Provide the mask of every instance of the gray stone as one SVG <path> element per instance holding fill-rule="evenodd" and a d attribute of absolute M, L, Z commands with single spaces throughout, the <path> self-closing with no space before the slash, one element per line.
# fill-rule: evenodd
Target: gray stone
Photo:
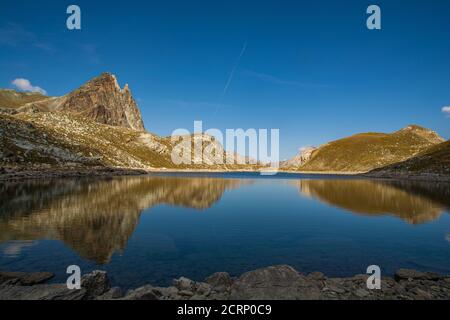
<path fill-rule="evenodd" d="M 212 290 L 211 285 L 208 284 L 208 283 L 198 282 L 200 283 L 196 283 L 195 289 L 196 287 L 196 293 L 201 295 L 208 296 L 211 292 Z"/>
<path fill-rule="evenodd" d="M 433 299 L 433 295 L 428 292 L 425 291 L 420 288 L 415 288 L 411 291 L 415 294 L 415 299 L 426 300 L 428 300 Z"/>
<path fill-rule="evenodd" d="M 182 290 L 177 293 L 181 296 L 184 296 L 191 297 L 195 294 L 191 291 L 187 290 Z"/>
<path fill-rule="evenodd" d="M 173 285 L 178 289 L 181 291 L 182 290 L 192 291 L 194 287 L 195 282 L 185 277 L 181 277 L 178 279 L 173 280 Z"/>
<path fill-rule="evenodd" d="M 366 297 L 370 295 L 370 292 L 364 289 L 358 289 L 355 291 L 355 295 L 360 298 L 362 298 Z"/>
<path fill-rule="evenodd" d="M 174 299 L 177 297 L 179 297 L 178 293 L 179 291 L 176 287 L 172 286 L 168 287 L 155 287 L 155 289 L 159 291 L 161 295 L 161 298 L 166 299 Z"/>
<path fill-rule="evenodd" d="M 324 274 L 320 272 L 313 272 L 309 274 L 308 273 L 308 278 L 312 278 L 311 279 L 320 281 L 322 280 L 326 280 L 326 278 Z"/>
<path fill-rule="evenodd" d="M 147 285 L 133 290 L 130 290 L 123 299 L 124 300 L 159 300 L 158 290 L 150 285 Z"/>
<path fill-rule="evenodd" d="M 421 272 L 416 270 L 408 269 L 399 269 L 395 274 L 395 279 L 396 281 L 409 280 L 429 280 L 434 281 L 438 280 L 442 278 L 439 274 L 428 272 Z"/>
<path fill-rule="evenodd" d="M 346 290 L 339 286 L 337 286 L 332 284 L 330 285 L 329 285 L 325 288 L 328 289 L 330 291 L 337 292 L 335 293 L 342 294 L 346 292 Z"/>
<path fill-rule="evenodd" d="M 230 287 L 233 283 L 233 281 L 229 274 L 225 272 L 218 272 L 205 279 L 205 282 L 209 284 L 212 288 L 216 289 L 217 288 L 226 288 Z"/>
<path fill-rule="evenodd" d="M 348 278 L 334 278 L 324 279 L 320 273 L 313 273 L 306 276 L 301 274 L 291 267 L 284 265 L 280 265 L 251 271 L 234 280 L 226 273 L 217 273 L 206 279 L 211 283 L 201 282 L 195 282 L 186 278 L 181 278 L 173 281 L 176 286 L 166 287 L 155 287 L 148 285 L 130 291 L 123 297 L 120 288 L 110 288 L 106 272 L 96 271 L 82 277 L 82 290 L 70 290 L 63 284 L 56 284 L 52 285 L 38 284 L 33 285 L 34 282 L 45 281 L 49 274 L 42 274 L 36 273 L 32 275 L 21 273 L 1 273 L 3 283 L 0 286 L 0 300 L 57 300 L 61 299 L 74 300 L 86 299 L 109 300 L 115 299 L 132 300 L 241 300 L 259 299 L 263 300 L 326 299 L 338 300 L 343 299 L 391 299 L 414 300 L 423 299 L 427 300 L 436 299 L 448 300 L 450 296 L 450 277 L 404 269 L 398 271 L 396 275 L 397 282 L 392 278 L 386 277 L 382 278 L 382 290 L 366 290 L 365 281 L 368 275 L 359 275 Z"/>
<path fill-rule="evenodd" d="M 274 300 L 281 299 L 285 300 L 304 299 L 318 299 L 321 295 L 317 282 L 299 274 L 296 270 L 289 266 L 285 265 L 280 265 L 256 270 L 245 273 L 234 282 L 231 289 L 230 300 L 248 300 L 252 299 L 269 300 Z"/>
<path fill-rule="evenodd" d="M 99 300 L 109 300 L 118 299 L 122 297 L 123 295 L 122 290 L 118 287 L 114 287 L 112 288 L 103 294 L 97 297 L 96 299 Z"/>
<path fill-rule="evenodd" d="M 84 275 L 81 279 L 81 287 L 86 289 L 87 295 L 87 299 L 93 299 L 98 296 L 100 296 L 107 292 L 111 287 L 109 279 L 106 272 L 97 270 L 90 273 Z"/>
<path fill-rule="evenodd" d="M 19 272 L 0 272 L 0 285 L 6 282 L 13 283 L 17 285 L 28 286 L 37 284 L 41 284 L 49 280 L 54 277 L 54 274 L 49 272 L 35 272 L 31 273 Z"/>
<path fill-rule="evenodd" d="M 39 285 L 27 286 L 18 286 L 0 285 L 0 300 L 80 300 L 86 298 L 86 290 L 82 288 L 82 289 L 69 290 L 66 285 L 60 284 L 44 285 L 46 284 L 37 284 Z"/>

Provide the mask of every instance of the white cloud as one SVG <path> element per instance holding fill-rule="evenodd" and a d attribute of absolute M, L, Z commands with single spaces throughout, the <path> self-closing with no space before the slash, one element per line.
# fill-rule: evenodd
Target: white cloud
<path fill-rule="evenodd" d="M 14 80 L 11 83 L 19 89 L 23 91 L 33 92 L 37 92 L 46 95 L 47 93 L 45 90 L 37 86 L 33 86 L 29 80 L 22 78 L 18 78 Z"/>
<path fill-rule="evenodd" d="M 447 115 L 447 117 L 450 117 L 450 106 L 444 106 L 441 110 L 443 113 Z"/>

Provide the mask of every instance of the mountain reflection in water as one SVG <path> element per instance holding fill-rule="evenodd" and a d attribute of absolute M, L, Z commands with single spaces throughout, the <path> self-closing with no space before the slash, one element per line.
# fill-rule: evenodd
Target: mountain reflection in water
<path fill-rule="evenodd" d="M 204 210 L 209 208 L 219 201 L 226 190 L 236 189 L 244 185 L 257 184 L 265 179 L 232 179 L 217 177 L 144 176 L 104 179 L 68 179 L 3 183 L 0 187 L 0 242 L 17 241 L 19 251 L 22 242 L 29 247 L 31 240 L 46 239 L 61 240 L 84 258 L 100 264 L 108 263 L 113 253 L 123 251 L 137 226 L 143 210 L 162 204 Z M 387 214 L 396 216 L 409 223 L 418 224 L 436 219 L 444 212 L 450 198 L 448 185 L 440 185 L 436 183 L 422 183 L 349 179 L 289 179 L 287 183 L 292 186 L 297 187 L 302 194 L 352 212 L 368 215 L 376 215 Z M 269 182 L 279 183 L 279 179 L 274 179 Z"/>
<path fill-rule="evenodd" d="M 446 208 L 450 207 L 450 186 L 447 184 L 441 184 L 434 182 L 386 181 L 349 179 L 340 179 L 320 180 L 298 180 L 291 183 L 297 186 L 302 194 L 324 202 L 350 211 L 356 213 L 368 215 L 379 215 L 388 214 L 396 216 L 409 223 L 416 224 L 424 223 L 436 219 L 443 213 Z"/>
<path fill-rule="evenodd" d="M 65 179 L 50 181 L 29 181 L 22 183 L 5 184 L 1 187 L 0 224 L 0 243 L 11 240 L 31 240 L 43 238 L 62 240 L 85 258 L 100 263 L 107 263 L 114 252 L 123 250 L 136 227 L 140 216 L 143 210 L 161 204 L 189 207 L 201 210 L 209 208 L 220 199 L 226 189 L 238 187 L 247 181 L 209 178 L 149 177 L 129 177 L 125 178 L 88 180 L 82 179 L 77 180 Z"/>

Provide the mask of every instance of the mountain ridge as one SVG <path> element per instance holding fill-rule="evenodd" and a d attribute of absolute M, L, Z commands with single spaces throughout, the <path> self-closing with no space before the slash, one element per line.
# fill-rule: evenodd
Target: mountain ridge
<path fill-rule="evenodd" d="M 14 104 L 8 97 L 7 93 L 11 92 L 11 89 L 6 90 L 0 94 L 0 97 L 4 96 L 0 101 L 4 101 L 5 106 L 0 111 L 10 114 L 14 114 L 26 112 L 47 112 L 64 111 L 89 118 L 99 123 L 104 124 L 129 128 L 139 131 L 144 131 L 145 129 L 140 110 L 131 94 L 128 84 L 126 84 L 122 90 L 117 81 L 116 76 L 111 73 L 105 72 L 65 95 L 58 97 L 47 97 L 40 94 L 41 98 L 29 99 L 25 99 L 28 93 L 17 92 L 18 100 L 22 97 L 22 103 L 17 100 Z"/>
<path fill-rule="evenodd" d="M 89 167 L 109 167 L 129 169 L 158 170 L 184 170 L 257 171 L 263 169 L 265 165 L 259 163 L 251 164 L 248 158 L 226 150 L 213 138 L 204 134 L 200 134 L 201 148 L 211 147 L 225 159 L 232 156 L 236 164 L 217 164 L 211 154 L 203 158 L 203 152 L 193 152 L 199 146 L 191 138 L 192 144 L 191 164 L 174 164 L 170 155 L 175 150 L 173 137 L 162 137 L 146 132 L 139 108 L 131 94 L 128 84 L 121 88 L 115 76 L 110 73 L 102 73 L 66 95 L 59 97 L 50 97 L 37 93 L 26 93 L 8 89 L 0 89 L 0 164 L 8 166 L 24 166 Z M 360 133 L 324 144 L 318 147 L 302 148 L 300 154 L 289 160 L 280 162 L 280 171 L 327 173 L 346 173 L 357 174 L 369 172 L 411 159 L 446 141 L 435 132 L 417 125 L 410 125 L 391 133 L 380 133 L 374 132 Z M 447 162 L 440 163 L 437 159 L 431 169 L 450 176 Z M 440 152 L 446 156 L 450 150 L 444 147 Z M 240 164 L 239 159 L 246 160 L 246 164 Z"/>
<path fill-rule="evenodd" d="M 360 173 L 365 172 L 394 163 L 406 160 L 424 151 L 433 146 L 446 141 L 434 131 L 417 125 L 409 125 L 401 129 L 392 133 L 384 133 L 372 132 L 360 133 L 347 137 L 329 142 L 309 151 L 308 157 L 298 166 L 285 167 L 283 168 L 300 171 L 317 172 L 349 172 Z M 295 163 L 295 159 L 299 157 L 299 155 L 284 163 Z"/>

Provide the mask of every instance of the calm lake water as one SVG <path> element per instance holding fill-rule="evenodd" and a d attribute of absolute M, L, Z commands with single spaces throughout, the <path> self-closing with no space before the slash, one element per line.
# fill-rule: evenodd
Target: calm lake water
<path fill-rule="evenodd" d="M 288 264 L 303 272 L 321 271 L 329 276 L 348 276 L 365 272 L 368 265 L 375 264 L 380 266 L 384 275 L 391 275 L 401 267 L 450 274 L 450 188 L 449 184 L 369 180 L 336 177 L 281 174 L 273 177 L 261 177 L 256 174 L 177 175 L 173 174 L 103 179 L 61 179 L 55 180 L 0 183 L 0 270 L 19 271 L 52 271 L 57 275 L 54 282 L 65 282 L 67 265 L 79 265 L 84 273 L 96 269 L 107 270 L 114 284 L 127 288 L 149 283 L 156 285 L 169 285 L 172 279 L 183 275 L 199 281 L 217 271 L 226 271 L 233 275 L 238 275 L 249 270 L 275 264 Z"/>

